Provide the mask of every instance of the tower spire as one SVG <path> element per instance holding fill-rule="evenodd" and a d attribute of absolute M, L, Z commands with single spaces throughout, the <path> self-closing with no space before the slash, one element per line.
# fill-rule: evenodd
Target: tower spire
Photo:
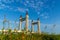
<path fill-rule="evenodd" d="M 28 11 L 26 11 L 26 32 L 28 32 L 28 27 L 29 23 L 27 22 L 29 22 L 29 18 Z"/>
<path fill-rule="evenodd" d="M 39 20 L 39 19 L 40 18 L 36 19 Z"/>
<path fill-rule="evenodd" d="M 20 28 L 19 27 L 20 31 L 21 33 L 22 23 L 22 14 L 20 17 L 20 24 L 19 22 Z"/>
<path fill-rule="evenodd" d="M 28 11 L 26 11 L 26 15 L 28 15 Z"/>

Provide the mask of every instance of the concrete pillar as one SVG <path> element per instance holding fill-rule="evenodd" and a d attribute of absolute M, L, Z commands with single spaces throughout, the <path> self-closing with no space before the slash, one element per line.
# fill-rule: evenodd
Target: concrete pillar
<path fill-rule="evenodd" d="M 32 21 L 32 26 L 31 27 L 32 31 L 31 29 L 32 33 L 34 33 L 34 28 L 33 19 Z"/>
<path fill-rule="evenodd" d="M 38 17 L 38 33 L 41 33 L 40 28 L 40 21 Z"/>
<path fill-rule="evenodd" d="M 28 18 L 29 20 L 28 12 L 26 12 L 26 32 L 28 32 L 28 29 L 29 21 Z"/>
<path fill-rule="evenodd" d="M 20 30 L 21 32 L 22 24 L 22 16 L 20 16 Z"/>

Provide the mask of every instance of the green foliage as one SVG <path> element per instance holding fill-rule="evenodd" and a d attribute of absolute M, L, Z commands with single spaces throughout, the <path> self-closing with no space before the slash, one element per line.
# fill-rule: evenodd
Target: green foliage
<path fill-rule="evenodd" d="M 60 35 L 54 35 L 50 34 L 52 35 L 46 34 L 41 34 L 41 35 L 37 33 L 31 34 L 33 33 L 27 34 L 29 35 L 22 33 L 18 33 L 16 32 L 12 33 L 10 29 L 9 32 L 6 34 L 3 33 L 3 35 L 1 32 L 0 36 L 0 40 L 60 40 Z"/>

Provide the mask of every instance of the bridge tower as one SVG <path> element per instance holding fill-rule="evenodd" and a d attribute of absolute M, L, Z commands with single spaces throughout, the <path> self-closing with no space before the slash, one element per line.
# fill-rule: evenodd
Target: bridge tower
<path fill-rule="evenodd" d="M 31 30 L 32 28 L 32 33 L 34 33 L 34 25 L 37 25 L 38 29 L 38 33 L 40 34 L 41 33 L 40 28 L 40 21 L 38 17 L 37 22 L 33 22 L 33 19 L 32 21 L 32 25 Z"/>

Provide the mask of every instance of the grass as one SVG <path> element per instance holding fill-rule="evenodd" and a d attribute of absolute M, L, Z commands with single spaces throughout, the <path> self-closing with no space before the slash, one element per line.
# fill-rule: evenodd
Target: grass
<path fill-rule="evenodd" d="M 4 34 L 3 30 L 1 34 L 0 32 L 0 40 L 60 40 L 60 35 L 56 34 L 51 34 L 45 33 L 41 34 L 35 33 L 31 34 L 33 33 L 28 34 L 24 33 L 13 32 L 12 33 L 10 29 L 8 32 Z"/>
<path fill-rule="evenodd" d="M 6 34 L 0 33 L 0 40 L 60 40 L 60 35 L 47 34 L 41 34 L 41 35 L 37 33 L 31 34 L 27 34 L 29 35 L 22 33 L 10 33 Z"/>

